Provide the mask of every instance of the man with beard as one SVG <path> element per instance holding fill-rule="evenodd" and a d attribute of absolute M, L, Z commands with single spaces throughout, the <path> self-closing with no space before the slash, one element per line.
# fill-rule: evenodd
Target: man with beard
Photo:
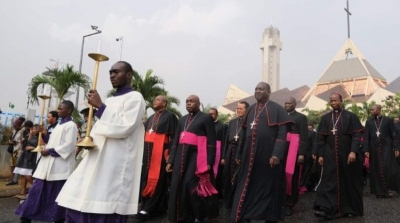
<path fill-rule="evenodd" d="M 304 162 L 305 156 L 307 151 L 308 125 L 307 117 L 300 113 L 295 110 L 297 104 L 295 98 L 289 96 L 285 102 L 285 108 L 288 114 L 290 119 L 293 123 L 288 125 L 287 141 L 289 142 L 288 148 L 286 151 L 285 158 L 282 163 L 285 168 L 285 180 L 283 185 L 285 188 L 283 192 L 285 196 L 285 215 L 288 216 L 292 215 L 292 208 L 297 204 L 299 195 L 299 179 L 302 166 Z"/>
<path fill-rule="evenodd" d="M 370 110 L 373 117 L 368 120 L 365 125 L 364 140 L 364 148 L 365 156 L 369 157 L 370 167 L 369 176 L 370 174 L 370 188 L 371 194 L 375 194 L 379 198 L 389 198 L 393 197 L 393 190 L 400 194 L 400 167 L 397 163 L 395 158 L 399 157 L 400 151 L 400 147 L 399 136 L 392 119 L 381 115 L 381 105 L 376 104 L 372 106 Z"/>
<path fill-rule="evenodd" d="M 221 158 L 223 151 L 222 151 L 224 147 L 225 143 L 225 139 L 228 126 L 224 124 L 219 121 L 218 120 L 218 110 L 215 108 L 210 108 L 209 110 L 209 114 L 212 118 L 214 122 L 216 134 L 216 159 L 213 166 L 214 176 L 216 178 L 216 182 L 219 198 L 222 199 L 223 195 L 222 191 L 223 183 L 222 177 L 223 165 L 219 162 L 221 162 Z"/>
<path fill-rule="evenodd" d="M 189 114 L 182 117 L 179 121 L 174 141 L 166 167 L 167 172 L 172 172 L 171 186 L 169 198 L 169 222 L 182 222 L 186 223 L 199 222 L 203 222 L 205 217 L 211 218 L 218 216 L 218 199 L 214 176 L 212 169 L 215 159 L 216 134 L 214 124 L 211 116 L 200 111 L 199 107 L 200 103 L 199 97 L 195 95 L 190 95 L 186 100 L 186 108 Z"/>
<path fill-rule="evenodd" d="M 243 121 L 242 130 L 240 136 L 242 140 L 239 146 L 236 157 L 237 161 L 241 166 L 238 175 L 238 183 L 234 195 L 231 216 L 232 222 L 248 222 L 252 219 L 257 220 L 263 220 L 267 222 L 277 222 L 281 216 L 282 198 L 281 187 L 282 167 L 281 162 L 284 158 L 286 145 L 287 128 L 286 124 L 291 122 L 287 113 L 283 107 L 275 102 L 269 100 L 271 92 L 269 84 L 261 82 L 255 87 L 255 98 L 258 102 L 250 106 Z"/>
<path fill-rule="evenodd" d="M 317 193 L 314 201 L 315 213 L 316 217 L 323 217 L 326 219 L 331 219 L 337 216 L 342 217 L 363 216 L 363 186 L 362 173 L 363 157 L 360 150 L 360 139 L 363 128 L 359 120 L 355 114 L 345 110 L 342 106 L 343 100 L 341 95 L 337 93 L 332 93 L 329 98 L 331 106 L 333 110 L 323 115 L 318 126 L 316 143 L 317 150 L 318 162 L 322 167 L 321 181 L 316 190 Z"/>
<path fill-rule="evenodd" d="M 167 195 L 168 189 L 167 174 L 165 170 L 166 162 L 168 157 L 169 149 L 173 143 L 174 136 L 178 120 L 176 115 L 167 110 L 167 106 L 168 102 L 166 96 L 160 95 L 154 99 L 153 106 L 155 113 L 148 118 L 145 124 L 146 131 L 143 158 L 143 163 L 141 181 L 142 210 L 134 217 L 139 220 L 144 221 L 149 220 L 149 217 L 156 216 L 163 213 L 167 210 Z"/>
<path fill-rule="evenodd" d="M 245 101 L 240 101 L 237 105 L 236 111 L 237 117 L 233 119 L 229 122 L 228 127 L 227 134 L 225 138 L 225 143 L 222 155 L 221 164 L 224 165 L 223 174 L 223 191 L 224 195 L 223 195 L 226 208 L 230 209 L 232 205 L 232 194 L 234 186 L 235 178 L 235 173 L 237 173 L 237 165 L 235 161 L 235 157 L 238 144 L 240 140 L 239 135 L 241 133 L 244 115 L 246 114 L 246 110 L 250 105 Z"/>

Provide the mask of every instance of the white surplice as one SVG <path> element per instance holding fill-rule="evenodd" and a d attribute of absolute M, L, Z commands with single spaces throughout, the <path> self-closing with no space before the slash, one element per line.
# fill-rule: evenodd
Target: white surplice
<path fill-rule="evenodd" d="M 47 144 L 46 148 L 50 149 L 53 148 L 61 157 L 54 157 L 50 155 L 46 156 L 42 156 L 37 167 L 33 177 L 44 180 L 51 181 L 66 180 L 70 176 L 73 171 L 74 167 L 74 151 L 76 147 L 76 139 L 78 131 L 76 125 L 73 121 L 68 121 L 62 124 L 59 124 L 54 128 Z"/>
<path fill-rule="evenodd" d="M 140 93 L 134 91 L 119 96 L 107 98 L 105 103 L 106 107 L 101 117 L 94 125 L 91 134 L 93 140 L 97 147 L 88 151 L 88 153 L 84 158 L 65 184 L 56 201 L 60 206 L 86 213 L 109 214 L 115 213 L 123 215 L 137 214 L 139 197 L 141 172 L 145 130 L 142 122 L 142 118 L 145 112 L 145 101 Z"/>

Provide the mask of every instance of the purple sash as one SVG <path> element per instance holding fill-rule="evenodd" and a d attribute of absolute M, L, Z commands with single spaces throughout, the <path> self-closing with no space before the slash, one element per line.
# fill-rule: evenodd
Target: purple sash
<path fill-rule="evenodd" d="M 196 189 L 197 194 L 202 197 L 207 197 L 219 193 L 210 182 L 210 175 L 208 171 L 207 162 L 207 136 L 198 136 L 192 133 L 188 132 L 182 132 L 180 135 L 180 139 L 179 144 L 183 144 L 196 145 L 198 149 L 197 154 L 197 164 L 195 174 L 199 179 L 199 184 Z"/>
<path fill-rule="evenodd" d="M 297 156 L 299 145 L 299 134 L 293 133 L 287 133 L 287 141 L 290 143 L 286 162 L 286 166 L 285 170 L 286 174 L 286 194 L 291 195 L 292 189 L 292 180 L 295 168 Z"/>
<path fill-rule="evenodd" d="M 213 168 L 215 180 L 217 178 L 218 170 L 219 165 L 221 156 L 221 142 L 219 139 L 216 143 L 216 155 L 214 164 Z"/>

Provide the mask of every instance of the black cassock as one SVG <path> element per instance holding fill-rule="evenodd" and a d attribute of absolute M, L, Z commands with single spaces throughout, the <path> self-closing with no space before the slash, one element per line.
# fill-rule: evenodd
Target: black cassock
<path fill-rule="evenodd" d="M 177 117 L 172 113 L 165 109 L 161 114 L 156 113 L 149 117 L 145 123 L 146 132 L 152 131 L 151 135 L 156 133 L 161 134 L 165 134 L 168 139 L 168 142 L 164 143 L 163 152 L 164 153 L 161 160 L 161 164 L 159 177 L 155 191 L 153 196 L 142 197 L 142 210 L 143 210 L 151 214 L 159 213 L 163 213 L 167 210 L 168 176 L 165 170 L 167 150 L 170 149 L 174 139 L 174 136 L 178 122 Z M 152 168 L 151 163 L 152 154 L 153 150 L 153 143 L 145 141 L 144 146 L 143 159 L 143 163 L 141 179 L 141 192 L 145 187 L 148 181 L 148 176 L 150 168 Z"/>
<path fill-rule="evenodd" d="M 228 126 L 224 124 L 223 125 L 220 121 L 216 121 L 215 123 L 214 121 L 216 133 L 216 140 L 221 144 L 220 149 L 220 159 L 215 161 L 217 164 L 218 162 L 218 169 L 216 178 L 216 182 L 218 193 L 220 198 L 223 198 L 223 192 L 222 194 L 223 184 L 223 179 L 222 175 L 224 166 L 222 165 L 220 165 L 220 160 L 222 159 L 223 149 L 225 145 L 225 139 L 227 131 Z"/>
<path fill-rule="evenodd" d="M 309 192 L 310 191 L 313 190 L 319 177 L 316 173 L 316 163 L 312 158 L 312 150 L 316 136 L 316 132 L 312 130 L 308 130 L 307 149 L 307 150 L 303 167 L 303 172 L 301 178 L 301 186 L 305 186 Z"/>
<path fill-rule="evenodd" d="M 218 200 L 218 196 L 214 195 L 207 197 L 201 197 L 197 195 L 196 188 L 199 184 L 199 179 L 195 173 L 197 162 L 198 147 L 196 145 L 182 144 L 179 142 L 181 133 L 186 132 L 193 133 L 198 136 L 207 136 L 207 162 L 212 168 L 215 158 L 216 136 L 214 123 L 211 116 L 200 111 L 195 113 L 183 116 L 179 121 L 173 145 L 170 152 L 168 163 L 173 164 L 173 168 L 168 206 L 169 208 L 169 221 L 172 222 L 182 221 L 187 222 L 194 222 L 195 218 L 201 220 L 208 216 L 210 218 L 218 216 L 219 212 Z M 210 182 L 216 187 L 214 175 L 212 169 L 209 172 Z"/>
<path fill-rule="evenodd" d="M 385 196 L 391 191 L 395 191 L 400 194 L 400 167 L 395 160 L 394 150 L 400 150 L 399 137 L 393 121 L 391 118 L 381 116 L 378 118 L 374 117 L 367 120 L 365 127 L 364 140 L 364 152 L 370 152 L 370 188 L 371 194 L 375 194 L 379 196 Z M 379 137 L 376 135 L 379 129 Z"/>
<path fill-rule="evenodd" d="M 223 193 L 225 205 L 226 208 L 230 209 L 232 205 L 232 200 L 233 196 L 232 194 L 232 190 L 234 186 L 233 178 L 235 173 L 237 169 L 237 165 L 235 161 L 235 157 L 239 140 L 239 136 L 242 130 L 243 118 L 235 118 L 229 122 L 223 150 L 222 157 L 225 161 L 223 172 Z"/>
<path fill-rule="evenodd" d="M 400 134 L 400 122 L 396 122 L 398 123 L 395 123 L 395 126 L 398 134 Z M 400 157 L 397 157 L 396 160 L 399 166 L 400 166 Z"/>
<path fill-rule="evenodd" d="M 257 103 L 249 107 L 249 111 L 244 118 L 241 137 L 242 141 L 240 143 L 236 158 L 241 160 L 240 169 L 237 176 L 238 180 L 236 189 L 234 195 L 231 213 L 231 220 L 234 222 L 239 222 L 244 219 L 278 221 L 281 215 L 282 199 L 280 192 L 280 186 L 282 174 L 282 164 L 271 168 L 269 161 L 272 156 L 276 156 L 281 160 L 284 158 L 286 145 L 287 123 L 291 122 L 286 112 L 283 107 L 270 100 L 264 108 L 264 103 Z"/>
<path fill-rule="evenodd" d="M 307 117 L 304 115 L 294 110 L 289 116 L 293 123 L 288 124 L 288 132 L 300 135 L 299 136 L 299 140 L 298 155 L 306 155 L 308 145 L 307 141 L 308 137 L 308 128 L 307 130 L 308 124 Z M 286 205 L 293 206 L 297 204 L 299 195 L 299 186 L 300 168 L 303 168 L 303 165 L 299 166 L 297 162 L 297 156 L 295 162 L 295 168 L 294 173 L 292 179 L 291 193 L 290 195 L 286 193 L 286 189 L 283 190 L 283 193 L 286 194 Z M 286 149 L 285 159 L 287 158 L 288 148 Z M 283 181 L 282 185 L 285 189 L 285 181 Z M 285 168 L 282 172 L 285 173 Z M 288 143 L 288 147 L 289 145 L 291 143 Z M 286 164 L 286 160 L 284 160 Z"/>
<path fill-rule="evenodd" d="M 347 214 L 352 214 L 358 216 L 363 216 L 363 177 L 362 173 L 363 161 L 363 155 L 360 149 L 360 140 L 363 128 L 359 120 L 355 114 L 345 110 L 339 111 L 332 111 L 322 116 L 320 123 L 318 127 L 316 143 L 317 151 L 317 155 L 324 158 L 322 170 L 322 178 L 316 189 L 316 194 L 314 202 L 314 207 L 324 211 L 333 216 L 343 216 Z M 347 163 L 350 152 L 356 152 L 356 160 L 349 164 Z M 337 123 L 335 129 L 338 131 L 332 131 L 335 125 Z"/>

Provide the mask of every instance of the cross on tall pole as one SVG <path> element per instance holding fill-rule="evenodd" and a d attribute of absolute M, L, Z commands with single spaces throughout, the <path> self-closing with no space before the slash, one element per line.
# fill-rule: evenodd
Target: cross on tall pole
<path fill-rule="evenodd" d="M 350 11 L 349 10 L 349 1 L 347 0 L 347 8 L 344 8 L 345 12 L 346 10 L 347 15 L 347 19 L 348 33 L 348 37 L 350 40 L 350 16 L 352 15 Z"/>

